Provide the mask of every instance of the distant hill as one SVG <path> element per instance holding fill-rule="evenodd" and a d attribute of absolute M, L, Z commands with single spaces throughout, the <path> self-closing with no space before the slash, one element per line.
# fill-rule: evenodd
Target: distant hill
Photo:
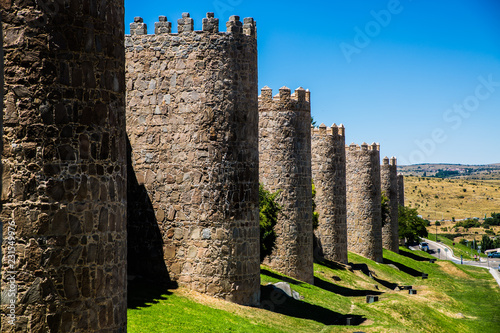
<path fill-rule="evenodd" d="M 495 164 L 481 165 L 444 164 L 421 164 L 405 166 L 398 166 L 398 172 L 406 176 L 430 177 L 447 178 L 458 178 L 486 180 L 489 179 L 500 179 L 500 163 Z"/>
<path fill-rule="evenodd" d="M 449 178 L 445 179 L 430 177 L 423 177 L 405 176 L 405 205 L 416 209 L 425 218 L 431 220 L 444 220 L 471 218 L 484 218 L 494 212 L 500 212 L 500 176 L 495 179 L 490 178 L 500 173 L 492 173 L 490 174 L 479 174 L 475 175 L 461 176 L 463 178 Z M 474 177 L 481 178 L 487 179 L 474 179 Z"/>

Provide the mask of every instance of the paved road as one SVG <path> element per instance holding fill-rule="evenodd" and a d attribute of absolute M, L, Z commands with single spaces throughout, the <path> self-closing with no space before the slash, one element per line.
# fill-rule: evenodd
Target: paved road
<path fill-rule="evenodd" d="M 465 260 L 461 261 L 461 259 L 453 254 L 453 250 L 449 247 L 441 243 L 425 239 L 425 240 L 429 245 L 429 254 L 430 254 L 442 260 L 449 260 L 457 264 L 471 265 L 488 269 L 499 285 L 500 287 L 500 275 L 499 271 L 500 267 L 500 258 L 481 258 L 479 262 L 471 260 Z M 413 247 L 409 248 L 413 250 L 417 250 L 420 248 L 417 246 Z M 438 253 L 438 249 L 440 249 L 440 253 Z"/>

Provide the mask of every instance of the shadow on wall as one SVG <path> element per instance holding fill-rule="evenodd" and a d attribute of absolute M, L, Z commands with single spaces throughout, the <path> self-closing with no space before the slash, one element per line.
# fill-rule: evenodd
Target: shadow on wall
<path fill-rule="evenodd" d="M 169 276 L 168 270 L 163 259 L 163 242 L 161 233 L 155 215 L 154 209 L 144 185 L 138 183 L 131 161 L 131 146 L 127 137 L 127 171 L 128 175 L 127 188 L 127 257 L 128 289 L 129 296 L 135 294 L 134 288 L 144 288 L 143 284 L 151 284 L 152 281 L 158 288 L 149 290 L 140 297 L 145 302 L 150 303 L 163 294 L 167 288 L 175 288 L 176 286 L 171 280 Z"/>
<path fill-rule="evenodd" d="M 344 315 L 317 305 L 315 305 L 289 297 L 284 295 L 278 299 L 272 294 L 274 289 L 270 286 L 261 286 L 261 304 L 272 304 L 268 310 L 277 313 L 292 317 L 312 320 L 327 325 L 346 325 L 347 319 L 350 318 L 350 325 L 361 325 L 366 319 L 359 315 Z"/>

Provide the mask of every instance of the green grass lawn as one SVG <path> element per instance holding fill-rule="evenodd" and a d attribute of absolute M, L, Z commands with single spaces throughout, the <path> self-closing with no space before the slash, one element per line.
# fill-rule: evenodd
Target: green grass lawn
<path fill-rule="evenodd" d="M 482 332 L 498 332 L 500 321 L 498 310 L 500 303 L 500 289 L 486 269 L 468 266 L 459 266 L 447 261 L 427 262 L 430 257 L 427 253 L 400 248 L 400 255 L 384 250 L 384 264 L 379 264 L 355 254 L 349 253 L 349 265 L 345 266 L 330 262 L 314 263 L 315 277 L 314 286 L 287 277 L 265 266 L 261 266 L 262 302 L 261 308 L 244 307 L 189 291 L 184 288 L 161 290 L 150 285 L 130 286 L 129 291 L 128 332 L 326 332 Z M 285 280 L 305 299 L 299 300 L 273 296 L 266 284 Z M 418 295 L 409 295 L 407 291 L 395 291 L 396 285 L 412 285 Z M 366 295 L 378 295 L 379 302 L 366 304 Z M 422 279 L 422 273 L 430 274 L 428 279 Z M 346 325 L 348 318 L 355 327 Z"/>

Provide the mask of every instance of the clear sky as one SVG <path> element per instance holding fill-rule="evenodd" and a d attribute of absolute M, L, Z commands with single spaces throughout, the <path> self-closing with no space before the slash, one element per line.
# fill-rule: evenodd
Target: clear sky
<path fill-rule="evenodd" d="M 125 0 L 125 16 L 126 32 L 134 16 L 141 16 L 148 25 L 148 32 L 152 34 L 159 15 L 165 15 L 172 24 L 174 33 L 182 12 L 189 12 L 194 20 L 195 30 L 201 30 L 201 21 L 207 12 L 215 12 L 215 17 L 220 19 L 220 30 L 225 32 L 225 23 L 232 14 L 257 20 L 259 67 L 259 88 L 268 85 L 276 94 L 282 85 L 294 89 L 301 86 L 311 91 L 312 114 L 318 125 L 344 124 L 346 128 L 346 143 L 380 142 L 382 156 L 397 156 L 399 164 L 439 163 L 486 164 L 500 162 L 500 0 L 420 0 L 282 1 L 238 0 L 178 1 L 147 1 Z"/>

